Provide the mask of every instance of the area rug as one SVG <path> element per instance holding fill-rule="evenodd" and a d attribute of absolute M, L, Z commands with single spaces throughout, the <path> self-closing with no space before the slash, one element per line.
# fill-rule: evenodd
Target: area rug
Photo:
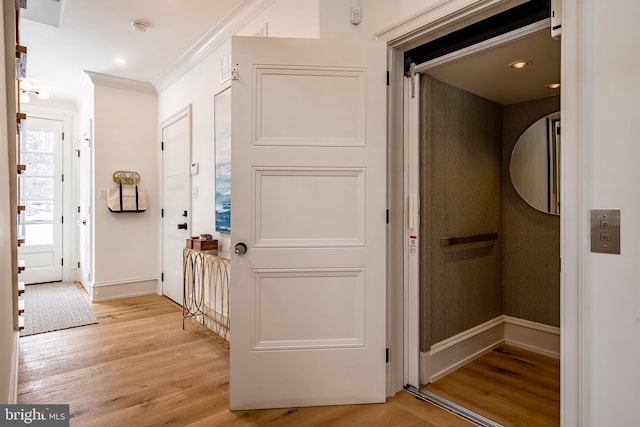
<path fill-rule="evenodd" d="M 96 318 L 89 305 L 74 283 L 52 283 L 26 286 L 24 296 L 24 328 L 20 333 L 20 337 L 98 323 Z"/>

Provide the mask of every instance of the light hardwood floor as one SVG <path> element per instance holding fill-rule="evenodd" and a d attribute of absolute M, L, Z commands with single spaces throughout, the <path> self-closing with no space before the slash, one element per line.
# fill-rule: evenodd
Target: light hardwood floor
<path fill-rule="evenodd" d="M 439 380 L 422 388 L 430 391 L 506 426 L 554 427 L 560 425 L 560 371 L 559 360 L 510 346 L 502 346 Z"/>
<path fill-rule="evenodd" d="M 204 334 L 192 329 L 182 330 L 181 310 L 174 304 L 160 295 L 135 298 L 92 304 L 99 324 L 20 338 L 19 403 L 48 404 L 61 403 L 70 405 L 71 426 L 128 426 L 366 426 L 466 426 L 470 424 L 403 391 L 389 399 L 386 404 L 323 407 L 232 412 L 228 410 L 229 360 L 228 350 Z"/>

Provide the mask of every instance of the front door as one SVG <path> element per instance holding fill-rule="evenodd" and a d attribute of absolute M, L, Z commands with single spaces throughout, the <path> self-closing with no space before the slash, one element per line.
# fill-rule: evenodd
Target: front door
<path fill-rule="evenodd" d="M 232 254 L 230 408 L 240 409 L 384 402 L 386 396 L 385 343 L 386 295 L 385 277 L 386 249 L 386 45 L 376 42 L 233 37 L 232 52 L 235 67 L 232 88 L 231 242 L 240 255 Z"/>
<path fill-rule="evenodd" d="M 191 143 L 190 138 L 190 108 L 187 108 L 162 124 L 161 132 L 162 144 L 162 277 L 162 294 L 179 304 L 183 304 L 182 252 L 190 232 L 190 176 L 189 172 Z"/>
<path fill-rule="evenodd" d="M 25 261 L 26 269 L 20 277 L 26 284 L 62 281 L 62 228 L 63 224 L 62 211 L 62 160 L 63 122 L 59 120 L 29 117 L 26 122 L 26 132 L 21 141 L 21 163 L 26 165 L 26 169 L 20 176 L 20 204 L 26 208 L 21 214 L 19 232 L 24 239 L 24 243 L 19 249 L 19 257 Z"/>

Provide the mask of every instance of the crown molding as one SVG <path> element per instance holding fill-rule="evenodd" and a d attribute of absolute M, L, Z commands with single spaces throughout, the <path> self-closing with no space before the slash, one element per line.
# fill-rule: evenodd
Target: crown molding
<path fill-rule="evenodd" d="M 219 21 L 193 46 L 182 55 L 172 67 L 158 78 L 153 84 L 158 93 L 166 89 L 229 39 L 243 27 L 252 18 L 272 4 L 276 0 L 244 0 L 239 3 Z"/>
<path fill-rule="evenodd" d="M 406 19 L 392 25 L 375 34 L 376 38 L 386 41 L 389 46 L 403 50 L 408 50 L 417 46 L 495 14 L 523 3 L 527 0 L 440 0 Z"/>
<path fill-rule="evenodd" d="M 148 94 L 158 95 L 154 86 L 150 83 L 136 80 L 128 79 L 100 73 L 84 70 L 85 74 L 88 75 L 94 85 L 132 91 Z"/>

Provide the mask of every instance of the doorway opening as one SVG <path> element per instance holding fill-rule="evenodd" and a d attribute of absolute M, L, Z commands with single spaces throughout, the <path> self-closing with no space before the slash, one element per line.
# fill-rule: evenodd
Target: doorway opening
<path fill-rule="evenodd" d="M 510 371 L 481 361 L 481 355 L 504 355 L 525 365 L 538 355 L 550 359 L 553 380 L 550 415 L 551 425 L 559 424 L 560 282 L 559 266 L 560 216 L 542 212 L 526 200 L 511 178 L 510 159 L 522 135 L 534 122 L 560 110 L 559 90 L 552 83 L 560 83 L 560 41 L 551 37 L 547 2 L 530 2 L 545 6 L 544 20 L 533 14 L 533 21 L 502 33 L 445 48 L 431 41 L 425 51 L 418 48 L 405 52 L 406 70 L 411 77 L 406 80 L 409 117 L 408 134 L 413 135 L 404 151 L 417 159 L 404 184 L 409 213 L 405 229 L 409 238 L 409 248 L 405 253 L 407 294 L 420 295 L 415 304 L 412 335 L 415 342 L 408 355 L 415 360 L 412 385 L 436 384 L 465 365 L 470 370 L 474 361 L 486 364 L 478 370 L 483 377 L 493 371 Z M 475 408 L 490 421 L 510 425 L 511 418 Z M 547 162 L 547 169 L 541 173 L 548 191 L 552 168 Z M 545 156 L 553 151 L 548 143 L 551 138 L 545 138 L 544 147 Z M 465 387 L 478 388 L 478 380 L 468 379 Z M 465 406 L 452 400 L 454 392 L 447 394 L 453 408 Z M 519 388 L 534 386 L 530 377 Z M 514 68 L 519 60 L 529 66 Z M 430 393 L 444 391 L 432 386 Z M 520 349 L 531 352 L 529 357 L 522 354 Z M 526 159 L 535 157 L 533 153 L 525 153 Z M 416 65 L 415 58 L 427 60 Z M 545 135 L 555 136 L 551 128 Z"/>
<path fill-rule="evenodd" d="M 21 138 L 21 163 L 27 167 L 19 176 L 19 204 L 25 208 L 20 212 L 19 233 L 24 242 L 19 249 L 20 256 L 28 267 L 20 276 L 26 284 L 30 284 L 61 281 L 63 277 L 63 157 L 64 122 L 58 120 L 35 117 L 30 117 L 26 122 L 25 138 Z"/>

